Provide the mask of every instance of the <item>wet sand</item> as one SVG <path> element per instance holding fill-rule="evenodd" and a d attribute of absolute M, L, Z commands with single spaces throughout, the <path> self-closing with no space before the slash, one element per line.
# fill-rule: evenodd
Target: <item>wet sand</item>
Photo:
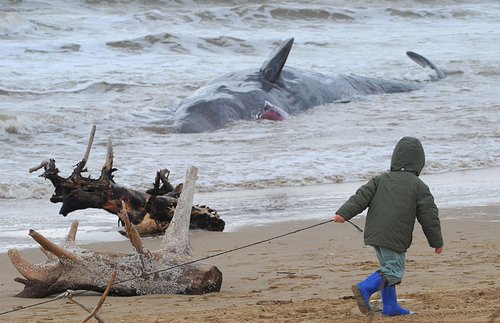
<path fill-rule="evenodd" d="M 224 276 L 221 292 L 197 296 L 181 295 L 154 295 L 131 297 L 108 297 L 99 314 L 107 322 L 295 322 L 364 322 L 368 321 L 425 322 L 500 322 L 500 221 L 490 220 L 499 217 L 500 205 L 441 209 L 442 225 L 445 242 L 444 253 L 437 256 L 428 245 L 420 227 L 416 225 L 413 244 L 407 255 L 407 271 L 404 282 L 397 289 L 401 305 L 419 314 L 395 318 L 386 318 L 377 313 L 370 319 L 360 313 L 351 294 L 351 285 L 378 269 L 376 258 L 371 248 L 363 245 L 362 234 L 349 224 L 328 223 L 268 242 L 209 259 L 204 261 L 218 266 Z M 196 259 L 303 228 L 323 221 L 294 221 L 255 227 L 247 227 L 234 232 L 193 232 L 189 235 Z M 81 308 L 65 300 L 55 300 L 45 304 L 2 315 L 0 320 L 7 322 L 80 322 L 87 315 Z M 19 275 L 5 254 L 0 254 L 1 267 L 0 274 L 0 312 L 50 299 L 24 299 L 13 296 L 22 289 L 22 285 L 12 280 Z M 128 241 L 90 244 L 86 248 L 104 250 L 132 250 Z M 46 257 L 37 249 L 22 250 L 23 256 L 36 264 Z M 99 295 L 82 295 L 76 299 L 92 309 L 99 299 Z M 151 251 L 158 246 L 161 238 L 147 238 L 144 243 Z M 379 306 L 380 295 L 373 296 L 375 309 Z M 363 226 L 363 217 L 353 219 L 355 223 Z"/>

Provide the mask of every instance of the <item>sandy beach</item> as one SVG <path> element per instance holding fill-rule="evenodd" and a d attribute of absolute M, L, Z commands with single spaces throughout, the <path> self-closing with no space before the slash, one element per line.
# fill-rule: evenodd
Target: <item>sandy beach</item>
<path fill-rule="evenodd" d="M 47 259 L 28 234 L 30 228 L 61 245 L 73 220 L 80 221 L 76 241 L 82 249 L 132 252 L 131 243 L 118 233 L 117 216 L 100 209 L 77 210 L 65 216 L 54 195 L 54 183 L 42 176 L 43 169 L 30 173 L 28 169 L 54 158 L 60 175 L 66 178 L 85 161 L 85 172 L 72 174 L 98 179 L 113 145 L 113 172 L 106 172 L 118 186 L 143 192 L 151 189 L 158 170 L 170 169 L 169 180 L 174 187 L 184 181 L 186 167 L 199 167 L 194 203 L 215 209 L 226 224 L 224 232 L 191 231 L 190 237 L 195 259 L 217 266 L 224 275 L 220 292 L 203 295 L 149 295 L 133 297 L 107 297 L 98 314 L 107 322 L 500 322 L 500 110 L 498 86 L 500 82 L 498 23 L 500 19 L 500 0 L 357 1 L 204 1 L 168 0 L 0 1 L 0 34 L 2 57 L 0 68 L 0 264 L 0 322 L 81 322 L 88 314 L 69 300 L 56 298 L 26 299 L 15 297 L 25 286 L 13 280 L 20 275 L 6 254 L 9 249 L 18 247 L 23 258 L 36 265 Z M 363 244 L 363 235 L 350 225 L 327 222 L 335 210 L 367 180 L 389 169 L 393 148 L 404 135 L 420 138 L 426 153 L 426 165 L 420 177 L 429 186 L 440 211 L 445 247 L 439 256 L 428 245 L 420 226 L 416 223 L 413 244 L 407 254 L 407 273 L 397 291 L 401 305 L 419 314 L 386 319 L 379 311 L 368 317 L 360 314 L 350 288 L 379 268 L 373 249 Z M 283 123 L 255 119 L 265 104 L 264 99 L 291 114 Z M 175 125 L 189 115 L 195 132 L 213 123 L 220 129 L 198 133 L 178 133 Z M 87 292 L 74 298 L 92 309 L 101 295 Z M 435 68 L 423 68 L 406 54 L 413 50 L 428 59 Z M 295 40 L 288 56 L 271 58 L 288 39 Z M 149 251 L 158 248 L 161 237 L 143 239 Z M 228 253 L 226 251 L 289 233 L 298 232 Z M 271 79 L 265 75 L 275 60 L 280 63 Z M 373 306 L 380 309 L 380 295 L 375 294 Z M 89 132 L 96 125 L 96 138 L 89 140 Z M 363 228 L 363 215 L 352 220 Z"/>
<path fill-rule="evenodd" d="M 362 234 L 349 224 L 328 223 L 268 242 L 209 259 L 204 261 L 218 266 L 224 276 L 221 292 L 197 296 L 179 295 L 153 295 L 133 297 L 108 297 L 99 314 L 106 322 L 332 322 L 400 321 L 405 322 L 489 322 L 500 321 L 500 255 L 499 222 L 488 220 L 500 214 L 500 205 L 440 209 L 443 218 L 463 218 L 441 220 L 446 247 L 443 254 L 437 256 L 427 244 L 421 229 L 417 223 L 413 245 L 407 254 L 407 270 L 405 282 L 397 288 L 401 305 L 419 314 L 395 318 L 386 318 L 377 313 L 371 318 L 360 313 L 352 296 L 350 286 L 377 269 L 376 258 L 371 248 L 363 245 Z M 323 221 L 296 221 L 248 228 L 234 232 L 192 232 L 190 236 L 195 258 L 203 257 L 303 228 Z M 4 322 L 79 322 L 87 315 L 82 309 L 66 300 L 55 300 L 48 303 L 2 315 L 0 320 Z M 23 287 L 12 280 L 19 275 L 11 264 L 6 254 L 1 254 L 0 287 L 0 311 L 4 312 L 19 306 L 26 306 L 51 299 L 25 299 L 14 297 Z M 84 246 L 91 249 L 110 250 L 132 250 L 127 241 Z M 22 250 L 23 255 L 32 262 L 40 262 L 45 257 L 38 249 Z M 100 295 L 82 295 L 76 299 L 92 309 L 97 302 Z M 144 240 L 148 249 L 155 250 L 161 238 L 149 238 Z M 375 309 L 379 304 L 379 294 L 372 298 Z M 363 225 L 363 217 L 353 219 L 356 224 Z"/>

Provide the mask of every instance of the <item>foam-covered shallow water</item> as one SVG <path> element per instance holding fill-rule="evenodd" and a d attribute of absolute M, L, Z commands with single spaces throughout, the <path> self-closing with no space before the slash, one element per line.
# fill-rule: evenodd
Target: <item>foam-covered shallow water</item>
<path fill-rule="evenodd" d="M 427 162 L 424 175 L 498 167 L 500 162 L 498 84 L 500 80 L 499 38 L 500 4 L 496 1 L 339 1 L 292 1 L 272 2 L 250 1 L 73 1 L 25 1 L 5 2 L 0 9 L 0 36 L 2 59 L 0 63 L 0 211 L 4 217 L 15 214 L 4 228 L 57 228 L 64 220 L 56 214 L 60 206 L 50 206 L 49 220 L 39 222 L 32 212 L 48 201 L 53 189 L 50 183 L 27 171 L 47 158 L 54 158 L 62 175 L 68 175 L 84 153 L 91 126 L 97 124 L 97 133 L 88 165 L 91 175 L 97 177 L 104 161 L 108 137 L 112 137 L 115 153 L 116 183 L 142 190 L 150 186 L 158 169 L 169 167 L 174 184 L 182 181 L 187 167 L 192 164 L 199 168 L 198 192 L 216 193 L 282 188 L 362 181 L 387 169 L 393 147 L 400 137 L 407 135 L 420 137 L 426 151 Z M 213 132 L 201 134 L 176 134 L 169 131 L 176 105 L 185 97 L 211 79 L 235 70 L 260 67 L 271 51 L 282 41 L 291 37 L 296 39 L 286 65 L 334 75 L 351 73 L 422 83 L 422 90 L 406 93 L 364 97 L 350 103 L 319 106 L 284 122 L 244 121 Z M 432 71 L 424 70 L 405 56 L 407 49 L 424 55 L 448 73 L 447 79 L 435 83 Z M 463 190 L 464 195 L 456 196 L 452 186 L 441 199 L 482 198 L 482 190 Z M 265 214 L 259 221 L 274 221 L 273 215 L 263 211 L 276 205 L 271 202 L 250 207 Z M 219 204 L 214 199 L 212 207 L 232 210 L 226 215 L 232 217 L 240 201 Z M 96 227 L 106 231 L 108 223 L 97 221 Z M 228 227 L 245 221 L 234 216 Z M 6 232 L 0 239 L 10 241 Z"/>
<path fill-rule="evenodd" d="M 278 187 L 215 192 L 201 192 L 195 195 L 195 203 L 203 203 L 216 207 L 221 217 L 226 223 L 225 231 L 236 231 L 246 226 L 257 226 L 279 222 L 301 220 L 312 220 L 324 221 L 330 218 L 338 208 L 365 181 L 355 181 L 332 184 L 288 187 Z M 18 201 L 2 199 L 0 203 L 4 221 L 0 229 L 0 252 L 5 252 L 9 249 L 33 247 L 37 245 L 28 235 L 29 229 L 34 229 L 57 243 L 63 244 L 71 224 L 75 220 L 79 221 L 77 240 L 79 244 L 110 241 L 125 240 L 127 239 L 118 233 L 117 217 L 102 210 L 88 210 L 72 213 L 65 217 L 57 213 L 61 204 L 52 204 L 47 200 L 25 199 L 22 204 Z M 439 208 L 452 208 L 456 210 L 473 206 L 496 205 L 500 204 L 500 168 L 495 168 L 426 175 L 421 177 L 430 187 Z M 481 214 L 466 214 L 476 220 L 489 221 L 500 221 L 500 217 Z M 464 219 L 464 212 L 457 212 L 442 218 L 442 220 Z"/>

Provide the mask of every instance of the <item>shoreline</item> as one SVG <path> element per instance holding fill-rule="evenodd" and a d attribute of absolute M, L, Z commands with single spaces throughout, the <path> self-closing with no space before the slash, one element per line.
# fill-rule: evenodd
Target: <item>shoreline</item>
<path fill-rule="evenodd" d="M 220 216 L 226 223 L 225 232 L 235 232 L 256 224 L 265 225 L 289 221 L 312 220 L 321 221 L 330 215 L 361 185 L 367 181 L 360 181 L 291 187 L 277 187 L 247 190 L 211 192 L 195 192 L 195 204 L 207 205 L 217 210 Z M 50 203 L 48 195 L 45 199 L 22 199 L 0 200 L 0 212 L 5 220 L 0 228 L 0 253 L 14 247 L 22 250 L 35 246 L 34 242 L 27 234 L 30 229 L 34 229 L 57 243 L 62 243 L 69 227 L 74 220 L 79 220 L 79 240 L 85 243 L 120 241 L 126 240 L 118 233 L 117 216 L 102 210 L 91 209 L 81 210 L 64 217 L 59 214 L 60 204 Z M 429 185 L 439 208 L 464 208 L 500 204 L 500 167 L 467 170 L 445 173 L 421 175 L 424 182 Z M 481 218 L 486 221 L 500 221 L 500 214 L 490 214 Z M 445 215 L 445 218 L 460 218 L 463 213 Z"/>
<path fill-rule="evenodd" d="M 211 322 L 274 321 L 284 322 L 302 320 L 316 322 L 338 321 L 343 322 L 363 321 L 368 319 L 360 313 L 351 295 L 350 286 L 377 269 L 377 261 L 371 247 L 364 246 L 362 234 L 348 224 L 327 223 L 298 233 L 203 261 L 218 266 L 224 276 L 221 292 L 203 295 L 152 295 L 129 297 L 108 297 L 99 313 L 108 322 L 182 322 L 205 321 Z M 410 322 L 435 321 L 487 322 L 499 307 L 500 292 L 499 245 L 500 222 L 485 222 L 474 215 L 488 216 L 500 215 L 500 205 L 441 208 L 442 225 L 445 242 L 443 255 L 435 255 L 427 243 L 418 222 L 414 233 L 414 242 L 407 254 L 407 274 L 398 291 L 401 304 L 420 314 L 390 319 L 395 321 Z M 189 234 L 195 259 L 300 229 L 320 222 L 315 220 L 282 222 L 243 228 L 234 232 L 214 232 L 196 231 Z M 63 300 L 57 300 L 50 303 L 7 314 L 1 319 L 18 322 L 43 321 L 49 320 L 56 322 L 81 321 L 87 314 L 79 307 Z M 18 306 L 27 306 L 47 299 L 20 299 L 12 296 L 22 290 L 22 285 L 12 280 L 19 275 L 6 255 L 2 253 L 0 259 L 5 264 L 0 272 L 0 313 Z M 128 240 L 79 246 L 95 250 L 132 251 Z M 22 256 L 36 264 L 45 256 L 37 249 L 21 250 Z M 79 300 L 92 309 L 99 299 L 98 295 L 78 296 Z M 148 238 L 143 240 L 148 249 L 155 250 L 162 238 Z M 362 216 L 353 221 L 361 227 L 365 224 Z M 381 315 L 375 314 L 374 321 L 385 320 Z M 458 215 L 460 219 L 446 219 Z"/>

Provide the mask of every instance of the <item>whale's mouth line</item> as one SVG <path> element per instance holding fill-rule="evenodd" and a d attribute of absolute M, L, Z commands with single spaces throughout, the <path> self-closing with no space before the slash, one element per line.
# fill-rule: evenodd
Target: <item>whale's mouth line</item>
<path fill-rule="evenodd" d="M 266 100 L 263 107 L 260 111 L 256 116 L 256 119 L 264 119 L 276 121 L 281 121 L 289 118 L 289 114 L 287 112 L 280 108 L 272 104 L 268 101 Z"/>

